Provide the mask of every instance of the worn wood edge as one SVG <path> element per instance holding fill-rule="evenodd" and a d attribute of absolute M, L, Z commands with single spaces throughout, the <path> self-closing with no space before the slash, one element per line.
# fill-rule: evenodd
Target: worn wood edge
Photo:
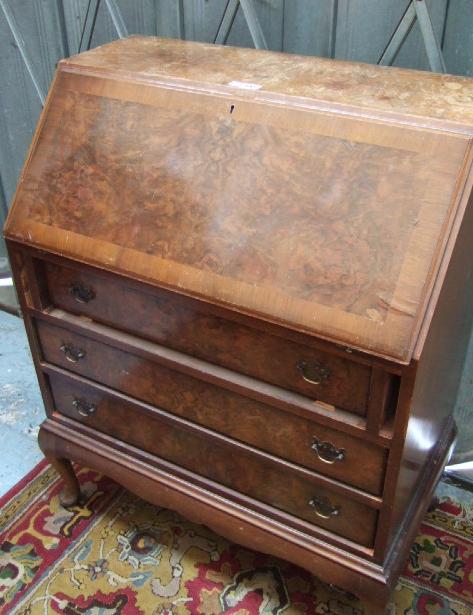
<path fill-rule="evenodd" d="M 447 273 L 450 262 L 465 214 L 466 210 L 468 206 L 473 207 L 473 138 L 470 142 L 463 169 L 463 182 L 459 177 L 459 190 L 457 194 L 457 206 L 445 240 L 443 251 L 435 269 L 435 274 L 431 286 L 431 291 L 428 295 L 421 322 L 419 322 L 418 331 L 416 338 L 416 342 L 413 348 L 412 357 L 413 361 L 418 361 L 421 357 L 424 346 L 426 342 L 431 321 L 433 317 Z"/>
<path fill-rule="evenodd" d="M 471 180 L 472 156 L 472 146 L 473 140 L 470 139 L 467 144 L 463 162 L 456 178 L 454 191 L 439 234 L 439 238 L 429 268 L 421 295 L 417 312 L 412 326 L 408 345 L 405 354 L 409 361 L 418 360 L 420 355 L 418 351 L 419 343 L 422 347 L 426 339 L 445 277 L 448 266 L 465 211 L 466 205 L 464 198 L 465 192 Z"/>
<path fill-rule="evenodd" d="M 289 460 L 280 458 L 273 454 L 220 433 L 153 405 L 142 401 L 76 374 L 47 363 L 41 363 L 42 368 L 45 373 L 61 376 L 71 382 L 76 382 L 102 392 L 108 397 L 132 405 L 150 417 L 155 416 L 160 420 L 172 426 L 189 432 L 197 436 L 214 442 L 230 451 L 236 451 L 242 455 L 251 457 L 270 465 L 283 472 L 289 472 L 301 479 L 332 490 L 336 493 L 377 510 L 382 507 L 382 497 L 373 494 L 360 488 L 341 481 L 335 478 L 330 478 L 316 471 L 297 464 Z M 55 410 L 62 414 L 60 407 Z"/>
<path fill-rule="evenodd" d="M 176 511 L 193 522 L 206 525 L 221 535 L 246 547 L 259 550 L 292 562 L 304 568 L 329 583 L 333 583 L 335 573 L 336 583 L 358 596 L 372 599 L 374 594 L 388 597 L 390 591 L 389 578 L 382 566 L 288 526 L 173 475 L 139 459 L 134 458 L 102 442 L 70 429 L 54 420 L 47 419 L 42 425 L 38 436 L 41 449 L 49 455 L 72 460 L 94 468 L 110 477 L 141 497 L 144 495 L 138 484 L 138 478 L 146 482 L 146 499 L 157 505 L 164 506 Z"/>
<path fill-rule="evenodd" d="M 11 206 L 8 212 L 3 228 L 3 235 L 5 239 L 14 238 L 12 231 L 12 227 L 14 223 L 15 209 L 17 198 L 21 185 L 26 174 L 35 151 L 38 140 L 48 113 L 50 104 L 54 94 L 56 85 L 58 80 L 59 70 L 57 69 L 55 73 L 51 84 L 42 110 L 31 141 L 14 193 L 11 202 Z"/>
<path fill-rule="evenodd" d="M 355 117 L 370 121 L 391 123 L 396 125 L 466 135 L 473 135 L 473 125 L 460 120 L 446 120 L 425 115 L 374 108 L 370 106 L 356 105 L 325 100 L 321 98 L 279 93 L 266 89 L 246 91 L 215 83 L 210 87 L 205 83 L 183 78 L 173 78 L 168 75 L 148 75 L 122 70 L 109 70 L 89 64 L 75 62 L 76 55 L 59 61 L 57 69 L 65 72 L 86 74 L 90 76 L 126 81 L 153 86 L 184 90 L 194 92 L 219 94 L 225 97 L 239 97 L 243 99 L 279 105 L 291 100 L 296 107 L 316 110 L 321 112 Z M 387 66 L 371 66 L 382 71 L 409 72 L 414 77 L 425 78 L 425 71 Z M 283 52 L 251 49 L 254 54 L 281 54 L 291 56 L 295 63 L 299 59 L 307 62 L 307 56 Z M 343 64 L 355 67 L 364 66 L 364 63 L 324 58 L 317 58 L 331 64 Z M 132 35 L 126 38 L 152 38 L 159 41 L 160 37 L 148 37 Z M 192 41 L 193 44 L 208 47 L 206 43 Z M 458 75 L 449 75 L 454 79 L 458 79 Z M 106 45 L 113 45 L 112 41 Z"/>

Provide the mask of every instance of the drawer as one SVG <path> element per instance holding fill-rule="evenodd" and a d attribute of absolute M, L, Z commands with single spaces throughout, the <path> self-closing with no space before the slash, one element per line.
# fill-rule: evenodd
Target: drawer
<path fill-rule="evenodd" d="M 322 401 L 362 416 L 366 415 L 371 369 L 367 366 L 253 328 L 209 312 L 207 304 L 167 291 L 143 286 L 143 290 L 138 290 L 121 278 L 101 276 L 91 273 L 46 262 L 42 264 L 47 285 L 48 299 L 53 305 L 76 314 L 86 315 L 95 320 L 213 363 L 302 394 L 310 398 Z"/>
<path fill-rule="evenodd" d="M 249 398 L 243 395 L 170 368 L 154 361 L 43 321 L 37 321 L 37 327 L 44 360 L 101 383 L 109 387 L 219 432 L 321 473 L 375 494 L 381 494 L 386 457 L 385 449 L 330 428 L 324 427 L 312 421 Z M 67 353 L 75 353 L 76 362 L 71 362 Z"/>
<path fill-rule="evenodd" d="M 56 410 L 69 417 L 85 423 L 90 427 L 146 451 L 211 480 L 367 547 L 372 547 L 378 512 L 369 506 L 317 482 L 316 477 L 308 478 L 278 462 L 220 437 L 214 437 L 211 432 L 202 430 L 182 421 L 178 422 L 165 414 L 116 396 L 110 391 L 56 374 L 49 375 Z"/>

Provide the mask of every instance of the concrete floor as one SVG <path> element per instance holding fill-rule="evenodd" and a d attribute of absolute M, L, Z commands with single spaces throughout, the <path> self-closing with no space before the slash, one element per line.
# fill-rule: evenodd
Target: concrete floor
<path fill-rule="evenodd" d="M 0 311 L 0 449 L 1 453 L 0 474 L 0 494 L 2 494 L 19 481 L 28 471 L 43 458 L 36 441 L 38 428 L 44 414 L 43 404 L 30 354 L 22 320 L 16 316 Z"/>

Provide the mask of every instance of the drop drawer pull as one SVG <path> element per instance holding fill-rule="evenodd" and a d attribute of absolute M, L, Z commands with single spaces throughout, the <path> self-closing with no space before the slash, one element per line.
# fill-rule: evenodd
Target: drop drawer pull
<path fill-rule="evenodd" d="M 94 289 L 79 281 L 77 282 L 73 282 L 70 287 L 70 293 L 78 303 L 87 303 L 94 299 L 96 295 Z"/>
<path fill-rule="evenodd" d="M 85 357 L 86 353 L 85 351 L 72 345 L 67 344 L 63 344 L 60 349 L 64 354 L 67 360 L 73 363 L 77 363 L 81 359 Z"/>
<path fill-rule="evenodd" d="M 333 464 L 337 462 L 345 461 L 345 449 L 340 449 L 336 448 L 333 444 L 327 441 L 322 441 L 315 437 L 313 437 L 313 442 L 311 445 L 311 449 L 315 451 L 319 459 L 323 462 L 327 464 Z"/>
<path fill-rule="evenodd" d="M 319 385 L 327 381 L 330 377 L 331 373 L 329 369 L 324 367 L 316 361 L 308 362 L 302 360 L 297 363 L 297 368 L 301 374 L 303 379 L 308 382 L 315 385 Z"/>
<path fill-rule="evenodd" d="M 72 403 L 73 407 L 77 410 L 78 414 L 82 416 L 87 417 L 94 413 L 96 410 L 96 405 L 85 400 L 77 398 L 74 398 Z"/>
<path fill-rule="evenodd" d="M 313 508 L 316 515 L 321 518 L 326 519 L 330 519 L 339 516 L 341 510 L 339 506 L 333 506 L 327 498 L 323 497 L 318 497 L 314 496 L 309 502 L 309 505 Z"/>

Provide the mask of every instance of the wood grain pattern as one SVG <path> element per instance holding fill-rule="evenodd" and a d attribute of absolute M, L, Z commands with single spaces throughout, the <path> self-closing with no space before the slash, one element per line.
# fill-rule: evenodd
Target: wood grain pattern
<path fill-rule="evenodd" d="M 92 70 L 112 71 L 126 75 L 139 75 L 149 79 L 183 79 L 193 82 L 198 81 L 216 86 L 225 85 L 234 80 L 261 84 L 262 90 L 292 96 L 300 96 L 350 106 L 356 105 L 363 109 L 385 113 L 393 112 L 405 115 L 454 121 L 472 129 L 473 112 L 470 102 L 473 96 L 473 84 L 470 78 L 404 69 L 395 69 L 359 63 L 264 52 L 251 49 L 239 49 L 149 37 L 136 36 L 109 44 L 67 60 L 67 65 Z"/>
<path fill-rule="evenodd" d="M 43 302 L 45 306 L 53 305 L 72 313 L 87 315 L 95 320 L 211 362 L 300 393 L 312 399 L 316 399 L 362 416 L 366 414 L 371 372 L 369 367 L 322 352 L 303 344 L 297 344 L 209 313 L 205 305 L 166 291 L 157 289 L 149 293 L 133 288 L 124 280 L 110 279 L 93 273 L 47 263 L 43 272 L 49 298 Z M 328 371 L 329 377 L 318 384 L 307 383 L 298 367 L 304 361 L 309 370 L 316 366 Z M 94 298 L 86 303 L 78 303 L 70 290 L 77 283 L 92 291 Z"/>
<path fill-rule="evenodd" d="M 323 426 L 315 422 L 296 417 L 223 388 L 215 386 L 131 353 L 122 351 L 114 347 L 42 321 L 36 322 L 44 360 L 106 385 L 114 389 L 205 426 L 312 469 L 375 494 L 381 493 L 384 475 L 386 453 L 382 449 Z M 335 448 L 345 450 L 344 462 L 329 464 L 320 459 L 312 448 L 315 439 L 320 442 L 329 441 Z M 75 363 L 71 363 L 60 349 L 65 345 L 81 350 L 85 356 Z"/>
<path fill-rule="evenodd" d="M 52 389 L 58 411 L 77 420 L 86 420 L 89 425 L 122 441 L 127 442 L 247 495 L 313 523 L 368 547 L 372 545 L 377 515 L 376 511 L 367 506 L 351 500 L 322 486 L 303 480 L 279 467 L 247 455 L 232 453 L 214 440 L 210 441 L 194 432 L 177 429 L 173 425 L 141 412 L 138 406 L 126 403 L 86 385 L 81 385 L 50 375 Z M 309 503 L 313 497 L 326 498 L 332 506 L 340 508 L 340 514 L 329 519 L 323 519 L 315 514 Z M 86 419 L 79 415 L 72 403 L 78 397 L 96 405 L 96 411 Z M 359 523 L 354 524 L 352 519 L 358 519 Z"/>
<path fill-rule="evenodd" d="M 235 96 L 232 105 L 216 96 L 124 83 L 62 72 L 59 77 L 60 84 L 45 117 L 45 126 L 17 195 L 25 216 L 11 214 L 8 228 L 18 238 L 67 255 L 81 254 L 81 258 L 93 264 L 106 262 L 118 269 L 184 292 L 216 300 L 242 311 L 252 311 L 340 342 L 403 361 L 409 360 L 445 229 L 454 211 L 468 144 L 466 138 L 329 116 L 288 105 L 255 105 Z"/>
<path fill-rule="evenodd" d="M 105 325 L 97 323 L 82 316 L 77 316 L 55 308 L 45 313 L 27 308 L 27 313 L 30 318 L 47 322 L 54 326 L 64 327 L 68 330 L 119 349 L 183 372 L 204 381 L 282 410 L 355 437 L 360 437 L 364 440 L 385 448 L 390 448 L 393 439 L 392 426 L 388 423 L 377 433 L 368 428 L 368 420 L 364 418 L 321 402 L 316 401 L 298 394 L 216 365 L 211 364 L 174 350 L 114 329 Z M 395 412 L 395 402 L 390 409 Z M 370 400 L 370 412 L 372 403 Z"/>
<path fill-rule="evenodd" d="M 60 129 L 52 138 L 62 157 L 44 168 L 46 155 L 41 154 L 41 175 L 34 173 L 24 186 L 24 192 L 35 195 L 29 213 L 33 221 L 107 241 L 262 288 L 272 285 L 293 297 L 384 322 L 425 193 L 425 186 L 417 180 L 427 160 L 415 152 L 310 134 L 229 119 L 212 121 L 186 111 L 166 108 L 157 113 L 152 107 L 67 92 L 54 119 Z M 71 143 L 70 134 L 94 135 L 93 141 Z M 130 131 L 138 146 L 125 154 Z M 282 169 L 290 169 L 290 180 L 277 181 Z M 129 214 L 123 218 L 123 207 Z"/>

